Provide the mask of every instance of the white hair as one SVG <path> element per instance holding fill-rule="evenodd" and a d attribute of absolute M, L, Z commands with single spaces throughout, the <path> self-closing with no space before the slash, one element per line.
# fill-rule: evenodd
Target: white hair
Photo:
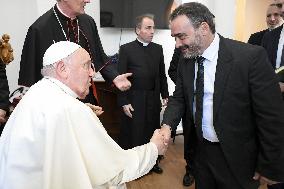
<path fill-rule="evenodd" d="M 49 65 L 45 66 L 41 69 L 41 74 L 43 77 L 47 76 L 51 77 L 55 77 L 56 75 L 56 68 L 57 64 L 61 61 L 63 61 L 64 64 L 70 64 L 71 60 L 71 56 L 68 56 L 59 61 Z"/>

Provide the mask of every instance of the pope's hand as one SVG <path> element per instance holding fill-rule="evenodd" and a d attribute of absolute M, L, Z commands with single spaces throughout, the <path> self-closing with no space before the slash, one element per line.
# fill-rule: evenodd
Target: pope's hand
<path fill-rule="evenodd" d="M 124 74 L 118 75 L 113 81 L 114 84 L 119 90 L 124 91 L 128 90 L 131 86 L 131 84 L 129 80 L 126 78 L 132 75 L 132 73 L 126 73 Z"/>
<path fill-rule="evenodd" d="M 103 112 L 102 107 L 93 105 L 89 103 L 85 103 L 87 106 L 91 108 L 94 113 L 98 116 L 100 116 L 104 111 Z"/>
<path fill-rule="evenodd" d="M 163 135 L 165 143 L 168 144 L 171 136 L 171 127 L 169 125 L 163 124 L 160 130 L 160 133 Z"/>
<path fill-rule="evenodd" d="M 163 135 L 161 134 L 159 129 L 156 129 L 154 132 L 154 133 L 150 141 L 154 143 L 157 147 L 159 156 L 160 155 L 164 155 L 168 147 L 168 145 L 169 144 L 165 143 Z"/>

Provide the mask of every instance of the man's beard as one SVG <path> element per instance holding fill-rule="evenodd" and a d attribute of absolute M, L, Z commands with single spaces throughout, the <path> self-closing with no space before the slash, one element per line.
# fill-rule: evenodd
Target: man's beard
<path fill-rule="evenodd" d="M 187 51 L 183 53 L 183 57 L 187 59 L 196 58 L 196 57 L 201 55 L 201 39 L 199 35 L 196 35 L 195 38 L 194 42 L 188 45 L 181 46 L 180 48 L 181 50 L 186 49 Z"/>

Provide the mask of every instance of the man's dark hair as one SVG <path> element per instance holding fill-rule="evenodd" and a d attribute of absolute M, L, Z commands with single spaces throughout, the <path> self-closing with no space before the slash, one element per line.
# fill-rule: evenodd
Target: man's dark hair
<path fill-rule="evenodd" d="M 143 19 L 146 18 L 150 18 L 148 19 L 154 20 L 154 15 L 152 14 L 142 14 L 144 15 L 137 16 L 135 19 L 135 28 L 139 28 L 140 30 L 142 23 Z"/>
<path fill-rule="evenodd" d="M 214 20 L 215 16 L 211 13 L 207 7 L 200 3 L 195 2 L 191 2 L 189 3 L 185 3 L 176 8 L 171 14 L 170 17 L 170 21 L 174 20 L 177 17 L 181 15 L 183 15 L 187 16 L 192 23 L 192 24 L 195 29 L 199 27 L 200 26 L 202 22 L 206 22 L 209 26 L 210 29 L 212 33 L 215 33 L 215 24 Z"/>

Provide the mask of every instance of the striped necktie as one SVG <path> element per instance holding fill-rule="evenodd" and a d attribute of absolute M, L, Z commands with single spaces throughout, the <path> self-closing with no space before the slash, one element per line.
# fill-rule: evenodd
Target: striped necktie
<path fill-rule="evenodd" d="M 196 104 L 195 119 L 195 123 L 197 130 L 197 134 L 199 139 L 203 139 L 202 128 L 203 107 L 204 86 L 204 67 L 203 63 L 205 59 L 205 58 L 200 56 L 196 58 L 196 62 L 198 66 L 198 68 L 196 80 L 196 92 L 195 90 L 196 98 Z"/>

